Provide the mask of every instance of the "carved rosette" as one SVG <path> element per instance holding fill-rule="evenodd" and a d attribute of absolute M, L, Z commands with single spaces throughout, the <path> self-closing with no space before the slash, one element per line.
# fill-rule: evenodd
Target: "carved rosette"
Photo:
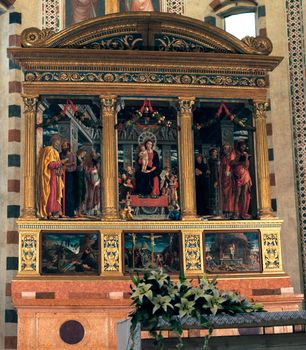
<path fill-rule="evenodd" d="M 253 37 L 247 36 L 241 40 L 248 48 L 251 54 L 252 53 L 257 54 L 268 55 L 272 52 L 273 48 L 272 42 L 266 37 Z"/>
<path fill-rule="evenodd" d="M 35 234 L 29 233 L 21 233 L 20 247 L 21 251 L 20 258 L 20 267 L 19 272 L 24 273 L 38 273 L 38 254 L 37 250 L 38 244 L 38 235 L 34 233 Z"/>
<path fill-rule="evenodd" d="M 185 234 L 184 237 L 184 263 L 185 273 L 188 274 L 195 274 L 203 272 L 203 267 L 201 247 L 202 247 L 201 236 L 198 234 Z"/>
<path fill-rule="evenodd" d="M 103 236 L 103 240 L 102 245 L 103 253 L 102 251 L 103 256 L 102 274 L 104 273 L 103 272 L 110 273 L 119 273 L 121 269 L 120 268 L 120 235 L 118 234 L 104 234 Z"/>
<path fill-rule="evenodd" d="M 55 32 L 52 28 L 48 28 L 40 30 L 40 29 L 33 27 L 24 30 L 21 35 L 21 45 L 24 47 L 42 47 L 47 45 L 46 41 L 50 38 L 55 34 Z"/>
<path fill-rule="evenodd" d="M 263 270 L 266 271 L 279 271 L 282 269 L 281 262 L 280 239 L 279 234 L 280 233 L 277 232 L 273 233 L 264 233 L 262 238 L 263 242 L 262 244 L 263 250 L 262 255 L 263 253 Z"/>

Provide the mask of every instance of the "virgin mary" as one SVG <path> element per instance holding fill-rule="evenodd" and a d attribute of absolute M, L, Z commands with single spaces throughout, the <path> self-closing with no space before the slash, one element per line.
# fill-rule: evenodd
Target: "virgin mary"
<path fill-rule="evenodd" d="M 148 163 L 146 171 L 142 171 L 140 164 L 141 164 L 141 161 L 138 157 L 137 163 L 138 169 L 135 174 L 136 186 L 135 193 L 146 196 L 150 194 L 153 198 L 159 196 L 159 182 L 160 166 L 158 153 L 153 149 L 153 144 L 152 140 L 148 139 L 144 143 L 148 156 Z"/>

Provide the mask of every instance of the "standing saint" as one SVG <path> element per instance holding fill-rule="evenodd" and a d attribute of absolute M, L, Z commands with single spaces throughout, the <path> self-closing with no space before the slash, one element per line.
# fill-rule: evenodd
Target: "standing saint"
<path fill-rule="evenodd" d="M 232 165 L 235 158 L 235 153 L 229 143 L 225 142 L 222 146 L 220 161 L 221 161 L 221 202 L 223 213 L 226 218 L 230 218 L 233 214 L 234 210 L 234 185 L 232 171 Z"/>
<path fill-rule="evenodd" d="M 51 145 L 43 148 L 40 154 L 38 168 L 38 191 L 39 213 L 42 218 L 50 218 L 56 214 L 62 215 L 62 203 L 64 184 L 62 177 L 63 172 L 62 168 L 66 161 L 64 160 L 61 162 L 59 152 L 61 141 L 59 135 L 53 135 L 51 138 Z"/>
<path fill-rule="evenodd" d="M 71 0 L 71 24 L 73 24 L 96 17 L 97 16 L 98 6 L 98 0 Z"/>
<path fill-rule="evenodd" d="M 200 215 L 204 215 L 208 213 L 208 199 L 207 201 L 208 195 L 208 184 L 207 177 L 208 167 L 202 154 L 198 154 L 196 155 L 195 164 L 195 173 L 196 195 L 196 202 L 197 214 Z"/>
<path fill-rule="evenodd" d="M 155 11 L 152 0 L 125 0 L 125 11 Z"/>
<path fill-rule="evenodd" d="M 236 155 L 235 159 L 232 164 L 233 173 L 234 177 L 234 208 L 235 214 L 234 219 L 242 218 L 243 219 L 249 219 L 252 217 L 248 212 L 250 204 L 250 194 L 251 190 L 252 182 L 249 170 L 250 162 L 250 157 L 247 151 L 247 146 L 246 141 L 242 140 L 238 142 L 235 154 Z"/>

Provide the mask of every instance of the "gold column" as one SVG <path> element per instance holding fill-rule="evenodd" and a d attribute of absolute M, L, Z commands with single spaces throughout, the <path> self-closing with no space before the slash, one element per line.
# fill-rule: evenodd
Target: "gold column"
<path fill-rule="evenodd" d="M 35 167 L 35 122 L 37 106 L 38 96 L 23 95 L 24 107 L 25 129 L 24 154 L 23 153 L 24 161 L 24 206 L 21 218 L 24 219 L 36 219 L 35 210 Z"/>
<path fill-rule="evenodd" d="M 102 220 L 119 220 L 118 211 L 117 178 L 117 145 L 115 125 L 116 121 L 116 96 L 100 96 L 101 106 L 102 139 L 101 151 L 102 157 L 102 184 L 101 188 L 102 202 Z"/>
<path fill-rule="evenodd" d="M 183 98 L 179 97 L 179 124 L 180 128 L 179 137 L 179 146 L 180 176 L 181 182 L 180 186 L 182 209 L 182 220 L 190 220 L 197 218 L 196 211 L 195 189 L 194 160 L 194 144 L 192 127 L 193 117 L 192 108 L 195 102 L 195 97 L 187 98 Z"/>
<path fill-rule="evenodd" d="M 255 117 L 256 135 L 256 150 L 258 183 L 259 203 L 259 215 L 260 219 L 268 219 L 275 218 L 271 208 L 270 187 L 269 167 L 268 162 L 267 132 L 266 131 L 266 110 L 268 106 L 268 103 L 264 101 L 254 101 L 255 112 L 254 119 Z"/>

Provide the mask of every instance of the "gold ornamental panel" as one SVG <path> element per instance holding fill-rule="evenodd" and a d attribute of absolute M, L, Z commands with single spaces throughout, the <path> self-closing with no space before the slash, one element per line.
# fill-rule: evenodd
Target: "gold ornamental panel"
<path fill-rule="evenodd" d="M 122 250 L 121 237 L 121 232 L 115 232 L 111 233 L 102 233 L 101 236 L 102 237 L 101 242 L 102 246 L 101 247 L 102 264 L 101 275 L 122 275 L 122 261 L 121 254 Z"/>
<path fill-rule="evenodd" d="M 183 261 L 184 273 L 187 275 L 200 275 L 204 273 L 203 257 L 203 253 L 202 232 L 200 231 L 198 232 L 183 232 Z"/>
<path fill-rule="evenodd" d="M 261 229 L 262 243 L 262 250 L 263 268 L 263 272 L 281 272 L 282 270 L 281 244 L 280 235 L 280 229 Z"/>
<path fill-rule="evenodd" d="M 40 262 L 39 255 L 40 250 L 39 239 L 39 230 L 33 230 L 29 231 L 19 231 L 19 252 L 20 250 L 19 259 L 19 264 L 18 275 L 39 275 L 39 266 Z"/>

